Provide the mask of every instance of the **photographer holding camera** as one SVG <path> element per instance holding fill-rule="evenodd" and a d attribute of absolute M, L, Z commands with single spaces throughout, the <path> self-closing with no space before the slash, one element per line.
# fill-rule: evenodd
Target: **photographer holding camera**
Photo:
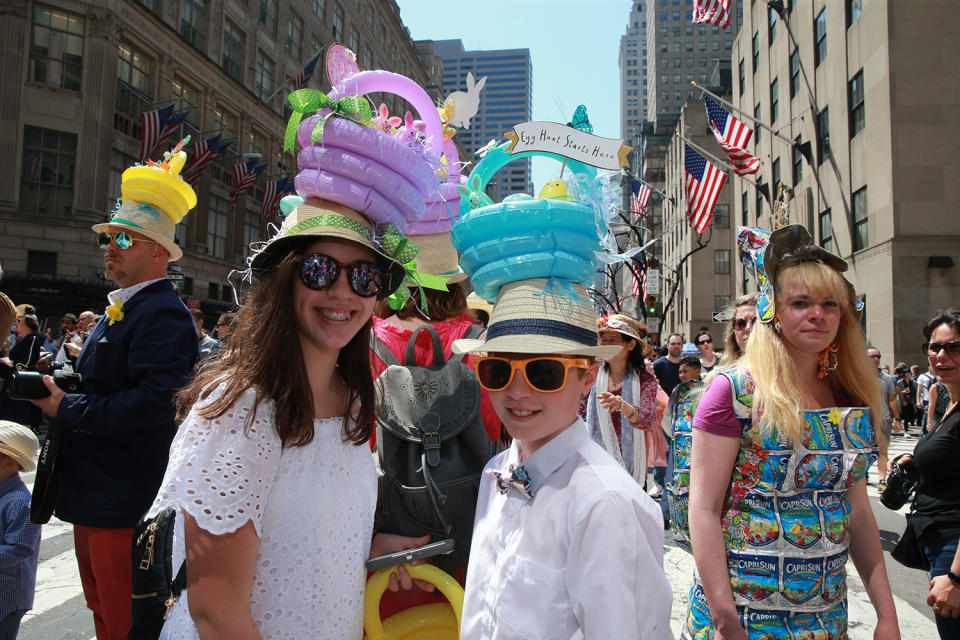
<path fill-rule="evenodd" d="M 38 521 L 43 521 L 54 504 L 57 518 L 74 524 L 74 540 L 86 604 L 93 611 L 97 639 L 114 640 L 125 638 L 131 622 L 131 552 L 133 528 L 155 498 L 167 464 L 170 444 L 177 430 L 173 393 L 187 383 L 197 357 L 198 339 L 193 319 L 166 277 L 167 262 L 180 259 L 182 252 L 174 241 L 174 226 L 197 203 L 193 190 L 178 176 L 178 155 L 168 163 L 128 168 L 122 176 L 122 200 L 109 222 L 93 226 L 103 252 L 106 277 L 121 287 L 108 294 L 106 314 L 92 331 L 79 354 L 75 368 L 81 377 L 78 393 L 65 393 L 50 375 L 42 378 L 49 396 L 32 401 L 53 419 L 43 450 L 34 491 L 33 510 Z"/>
<path fill-rule="evenodd" d="M 0 358 L 0 379 L 8 380 L 14 372 L 35 370 L 40 353 L 43 339 L 39 331 L 40 327 L 34 308 L 27 305 L 18 306 L 14 325 L 17 338 L 16 344 L 12 347 L 8 356 Z M 31 427 L 35 431 L 40 421 L 40 411 L 27 401 L 10 398 L 6 384 L 4 390 L 0 399 L 0 418 Z"/>
<path fill-rule="evenodd" d="M 924 328 L 925 341 L 923 347 L 936 378 L 949 390 L 951 401 L 945 415 L 938 425 L 930 425 L 928 433 L 917 444 L 912 455 L 899 456 L 893 463 L 918 475 L 919 483 L 907 527 L 901 539 L 914 540 L 915 550 L 911 558 L 917 560 L 915 567 L 929 567 L 930 589 L 927 602 L 933 609 L 940 639 L 960 639 L 960 554 L 957 549 L 960 536 L 960 482 L 956 470 L 956 462 L 960 457 L 960 412 L 957 407 L 960 396 L 960 309 L 954 308 L 940 313 L 929 321 Z"/>

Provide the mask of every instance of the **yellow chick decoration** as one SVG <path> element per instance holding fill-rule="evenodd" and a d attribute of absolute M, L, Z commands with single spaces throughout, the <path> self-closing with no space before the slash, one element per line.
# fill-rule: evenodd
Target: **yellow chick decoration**
<path fill-rule="evenodd" d="M 571 201 L 572 199 L 568 192 L 567 187 L 564 181 L 557 179 L 549 181 L 541 190 L 538 197 L 540 199 L 556 199 L 560 200 Z"/>

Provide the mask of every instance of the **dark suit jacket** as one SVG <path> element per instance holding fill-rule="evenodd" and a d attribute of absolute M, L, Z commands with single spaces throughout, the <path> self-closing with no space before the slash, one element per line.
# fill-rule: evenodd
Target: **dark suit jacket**
<path fill-rule="evenodd" d="M 168 280 L 146 286 L 123 305 L 124 319 L 109 326 L 106 315 L 94 328 L 78 358 L 76 369 L 83 377 L 80 394 L 67 394 L 61 403 L 53 426 L 63 435 L 56 463 L 62 467 L 61 487 L 55 513 L 61 520 L 87 526 L 106 528 L 132 528 L 150 506 L 160 486 L 167 463 L 170 443 L 177 430 L 173 394 L 187 383 L 197 358 L 199 340 L 193 319 Z"/>

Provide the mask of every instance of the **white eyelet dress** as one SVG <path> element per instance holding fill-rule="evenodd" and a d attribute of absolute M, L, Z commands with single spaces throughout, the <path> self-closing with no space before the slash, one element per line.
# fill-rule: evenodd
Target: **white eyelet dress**
<path fill-rule="evenodd" d="M 178 509 L 174 538 L 173 565 L 175 574 L 184 558 L 183 511 L 190 513 L 200 527 L 216 535 L 228 534 L 252 520 L 260 540 L 250 604 L 253 617 L 264 640 L 289 640 L 305 638 L 361 639 L 366 560 L 369 554 L 377 495 L 377 477 L 370 448 L 343 441 L 342 419 L 315 420 L 315 438 L 306 446 L 282 448 L 274 426 L 274 404 L 262 402 L 247 432 L 243 429 L 254 402 L 255 392 L 248 389 L 222 417 L 211 420 L 197 416 L 193 409 L 174 438 L 164 479 L 149 516 L 170 505 Z M 168 640 L 197 639 L 199 634 L 187 608 L 188 589 L 174 606 L 160 636 Z M 219 396 L 218 388 L 205 403 Z"/>

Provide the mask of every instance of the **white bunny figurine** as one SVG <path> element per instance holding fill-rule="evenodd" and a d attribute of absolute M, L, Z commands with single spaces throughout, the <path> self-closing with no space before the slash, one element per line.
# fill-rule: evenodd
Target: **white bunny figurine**
<path fill-rule="evenodd" d="M 479 107 L 480 92 L 484 87 L 487 77 L 483 77 L 475 84 L 472 72 L 467 73 L 467 92 L 457 91 L 451 94 L 444 103 L 448 118 L 447 123 L 451 126 L 460 128 L 469 129 L 470 119 L 476 115 Z"/>

